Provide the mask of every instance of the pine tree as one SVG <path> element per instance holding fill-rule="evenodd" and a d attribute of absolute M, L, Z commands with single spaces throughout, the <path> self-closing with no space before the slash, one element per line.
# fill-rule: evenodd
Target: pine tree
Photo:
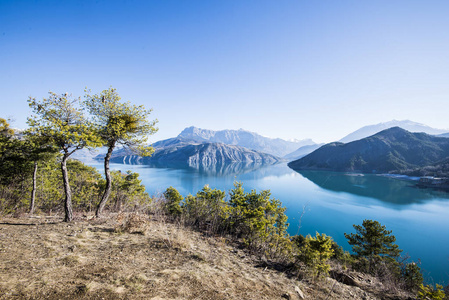
<path fill-rule="evenodd" d="M 113 151 L 118 144 L 128 148 L 142 156 L 150 156 L 155 150 L 151 147 L 144 147 L 143 145 L 146 141 L 148 136 L 157 132 L 156 124 L 158 120 L 150 121 L 146 118 L 151 114 L 151 110 L 147 110 L 142 106 L 133 105 L 128 102 L 122 102 L 121 98 L 113 88 L 110 88 L 97 95 L 91 95 L 87 89 L 84 103 L 92 117 L 98 133 L 102 140 L 103 145 L 108 148 L 107 153 L 104 159 L 104 166 L 106 181 L 106 185 L 104 193 L 96 211 L 97 217 L 100 216 L 110 195 L 112 187 L 112 179 L 109 166 L 109 162 Z"/>
<path fill-rule="evenodd" d="M 99 145 L 99 138 L 94 129 L 85 118 L 78 106 L 80 98 L 74 98 L 70 95 L 66 93 L 60 95 L 49 91 L 49 97 L 39 101 L 34 98 L 30 97 L 28 101 L 35 114 L 26 121 L 30 127 L 29 134 L 45 138 L 62 154 L 61 165 L 65 195 L 65 199 L 64 203 L 65 209 L 65 217 L 64 221 L 68 222 L 73 220 L 72 203 L 72 194 L 69 182 L 69 178 L 67 166 L 67 161 L 70 155 L 79 150 L 85 147 L 95 147 Z"/>
<path fill-rule="evenodd" d="M 374 272 L 377 268 L 377 263 L 381 261 L 390 263 L 394 263 L 396 258 L 398 258 L 402 251 L 395 243 L 396 239 L 394 235 L 391 235 L 392 231 L 386 230 L 386 227 L 377 221 L 369 220 L 364 220 L 362 225 L 353 225 L 357 233 L 345 234 L 345 236 L 348 240 L 348 242 L 352 247 L 355 257 L 362 259 L 367 259 L 368 267 L 368 272 Z"/>

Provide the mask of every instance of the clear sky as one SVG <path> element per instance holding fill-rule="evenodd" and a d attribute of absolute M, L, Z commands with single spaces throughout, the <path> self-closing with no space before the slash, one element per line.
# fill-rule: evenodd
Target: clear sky
<path fill-rule="evenodd" d="M 449 128 L 449 1 L 365 1 L 243 0 L 199 1 L 195 0 L 101 1 L 42 1 L 0 0 L 0 117 L 14 117 L 14 127 L 23 128 L 30 112 L 26 101 L 29 96 L 44 98 L 49 90 L 83 96 L 85 86 L 97 93 L 113 85 L 124 99 L 154 109 L 153 114 L 159 121 L 159 133 L 153 137 L 153 141 L 175 136 L 184 128 L 192 125 L 213 130 L 243 128 L 267 136 L 288 139 L 312 138 L 315 142 L 327 142 L 339 139 L 362 126 L 398 119 L 408 119 L 437 128 Z"/>

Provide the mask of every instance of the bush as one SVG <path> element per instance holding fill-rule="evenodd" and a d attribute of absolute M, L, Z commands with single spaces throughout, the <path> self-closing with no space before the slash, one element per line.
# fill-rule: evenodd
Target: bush
<path fill-rule="evenodd" d="M 220 231 L 225 223 L 225 208 L 226 204 L 224 200 L 225 196 L 225 192 L 217 189 L 212 189 L 207 185 L 194 196 L 188 195 L 185 199 L 185 203 L 183 207 L 183 210 L 185 214 L 185 219 L 188 224 L 201 229 L 205 229 L 211 232 L 216 233 Z"/>
<path fill-rule="evenodd" d="M 300 252 L 298 256 L 299 261 L 302 261 L 305 265 L 309 267 L 314 277 L 327 276 L 330 269 L 330 265 L 328 264 L 328 260 L 334 255 L 334 251 L 332 248 L 333 241 L 331 237 L 327 236 L 324 234 L 320 234 L 317 232 L 315 237 L 307 236 L 304 241 L 300 247 Z"/>
<path fill-rule="evenodd" d="M 166 201 L 166 207 L 165 207 L 168 213 L 169 214 L 175 217 L 179 217 L 182 213 L 183 209 L 182 211 L 181 203 L 184 199 L 180 193 L 174 188 L 170 186 L 163 194 Z"/>
<path fill-rule="evenodd" d="M 94 210 L 98 203 L 105 185 L 105 181 L 97 169 L 86 165 L 79 161 L 71 159 L 67 161 L 67 165 L 72 192 L 72 203 L 74 210 L 88 212 Z M 44 161 L 40 162 L 37 174 L 36 199 L 36 209 L 47 212 L 52 211 L 62 211 L 63 207 L 64 191 L 61 177 L 60 164 L 57 157 L 52 157 Z M 109 209 L 114 209 L 119 211 L 123 209 L 130 210 L 145 207 L 151 200 L 140 180 L 138 178 L 139 174 L 128 171 L 124 174 L 119 171 L 112 171 L 113 181 L 111 195 L 111 199 L 115 200 L 108 204 Z M 30 177 L 18 178 L 6 185 L 0 185 L 0 213 L 7 214 L 27 210 L 29 205 L 32 182 Z"/>
<path fill-rule="evenodd" d="M 171 187 L 164 192 L 165 208 L 169 215 L 182 218 L 186 224 L 202 230 L 206 230 L 210 233 L 227 234 L 243 239 L 244 244 L 251 250 L 272 258 L 288 258 L 292 252 L 292 243 L 287 232 L 288 226 L 284 208 L 279 200 L 271 198 L 270 190 L 258 193 L 254 190 L 248 193 L 243 190 L 241 183 L 235 183 L 234 188 L 230 192 L 230 201 L 225 200 L 225 192 L 205 186 L 196 195 L 188 195 L 184 200 L 177 190 Z"/>
<path fill-rule="evenodd" d="M 423 282 L 423 278 L 420 267 L 417 264 L 413 262 L 411 263 L 406 263 L 403 267 L 401 273 L 405 286 L 407 289 L 415 291 L 419 289 Z"/>
<path fill-rule="evenodd" d="M 230 230 L 230 232 L 238 237 L 243 237 L 244 242 L 250 249 L 255 250 L 257 249 L 270 257 L 283 256 L 288 256 L 291 252 L 291 242 L 287 233 L 288 224 L 285 212 L 286 208 L 281 206 L 281 202 L 277 199 L 271 198 L 271 194 L 269 190 L 264 190 L 258 193 L 254 190 L 249 193 L 245 192 L 240 182 L 236 182 L 230 193 L 229 208 L 228 206 Z"/>
<path fill-rule="evenodd" d="M 425 299 L 436 300 L 441 300 L 445 299 L 445 294 L 443 290 L 443 286 L 438 284 L 437 283 L 435 289 L 433 286 L 429 285 L 425 285 L 421 284 L 420 289 L 418 293 L 418 299 L 427 300 Z"/>
<path fill-rule="evenodd" d="M 123 211 L 121 210 L 133 211 L 140 210 L 144 212 L 148 212 L 148 205 L 152 200 L 151 198 L 145 190 L 145 186 L 141 184 L 141 180 L 138 178 L 139 174 L 128 170 L 125 174 L 120 171 L 112 171 L 111 175 L 113 179 L 110 199 L 116 201 L 111 201 L 106 206 L 113 209 L 116 211 Z M 105 180 L 102 178 L 101 183 L 102 190 L 104 190 Z"/>

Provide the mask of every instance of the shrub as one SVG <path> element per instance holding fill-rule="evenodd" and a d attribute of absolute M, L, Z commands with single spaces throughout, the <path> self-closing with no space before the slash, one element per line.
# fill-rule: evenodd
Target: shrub
<path fill-rule="evenodd" d="M 207 185 L 194 196 L 188 195 L 185 199 L 185 203 L 183 207 L 186 223 L 198 228 L 206 229 L 212 232 L 218 232 L 224 223 L 225 215 L 225 208 L 226 204 L 224 200 L 225 196 L 225 192 L 217 189 L 212 189 Z"/>
<path fill-rule="evenodd" d="M 128 210 L 134 211 L 138 210 L 148 212 L 148 205 L 152 200 L 151 198 L 145 190 L 145 186 L 141 184 L 141 180 L 138 178 L 139 174 L 128 170 L 125 174 L 120 171 L 111 171 L 112 179 L 112 185 L 110 199 L 116 201 L 110 201 L 112 202 L 106 205 L 117 211 Z M 106 182 L 102 178 L 101 185 L 103 191 Z"/>
<path fill-rule="evenodd" d="M 423 278 L 420 267 L 415 263 L 413 261 L 412 263 L 408 263 L 404 265 L 403 266 L 401 273 L 405 285 L 407 289 L 415 291 L 419 289 L 423 282 Z"/>
<path fill-rule="evenodd" d="M 166 209 L 168 213 L 169 214 L 175 217 L 179 217 L 181 215 L 182 211 L 181 203 L 184 199 L 180 193 L 174 188 L 170 186 L 163 194 L 166 201 Z"/>
<path fill-rule="evenodd" d="M 332 249 L 332 245 L 333 241 L 331 237 L 327 236 L 324 234 L 320 234 L 317 232 L 315 237 L 312 237 L 309 235 L 305 238 L 304 242 L 299 250 L 301 250 L 297 258 L 308 266 L 312 273 L 314 277 L 326 276 L 330 270 L 330 266 L 327 261 L 334 255 L 334 250 Z"/>
<path fill-rule="evenodd" d="M 429 285 L 425 285 L 421 284 L 420 289 L 418 293 L 418 299 L 427 300 L 425 299 L 436 300 L 442 300 L 445 298 L 445 294 L 443 290 L 443 286 L 438 284 L 437 283 L 435 289 L 433 286 Z"/>

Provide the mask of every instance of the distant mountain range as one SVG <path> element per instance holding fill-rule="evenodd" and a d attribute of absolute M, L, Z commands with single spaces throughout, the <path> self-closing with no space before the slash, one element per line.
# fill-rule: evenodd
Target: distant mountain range
<path fill-rule="evenodd" d="M 399 121 L 393 120 L 388 122 L 365 126 L 351 133 L 339 140 L 339 142 L 348 143 L 353 141 L 362 139 L 369 136 L 373 135 L 383 130 L 394 127 L 399 127 L 408 131 L 413 132 L 423 132 L 431 135 L 448 134 L 448 130 L 445 130 L 432 128 L 426 125 L 407 120 Z"/>
<path fill-rule="evenodd" d="M 436 163 L 449 157 L 449 139 L 444 137 L 437 137 L 424 133 L 413 133 L 398 127 L 393 127 L 366 138 L 351 142 L 346 144 L 338 142 L 327 144 L 318 149 L 306 156 L 300 159 L 289 163 L 289 167 L 296 170 L 307 169 L 318 169 L 340 171 L 353 171 L 370 173 L 372 172 L 381 173 L 425 167 Z"/>
<path fill-rule="evenodd" d="M 248 131 L 242 129 L 238 130 L 226 130 L 216 131 L 198 128 L 193 126 L 185 129 L 177 136 L 180 138 L 185 138 L 197 141 L 201 141 L 217 143 L 221 143 L 229 145 L 234 145 L 261 152 L 267 153 L 275 156 L 282 157 L 296 151 L 298 148 L 309 145 L 316 145 L 311 139 L 307 139 L 298 141 L 287 141 L 282 139 L 276 138 L 275 139 L 264 137 L 256 133 Z"/>
<path fill-rule="evenodd" d="M 157 142 L 153 146 L 155 150 L 154 154 L 150 157 L 141 157 L 131 153 L 127 150 L 121 149 L 114 152 L 111 158 L 111 162 L 130 164 L 156 164 L 169 166 L 172 165 L 181 165 L 199 168 L 199 167 L 206 168 L 213 165 L 233 163 L 272 164 L 279 162 L 281 159 L 275 156 L 257 151 L 251 150 L 238 146 L 232 145 L 228 145 L 221 143 L 213 143 L 178 137 Z M 101 155 L 97 159 L 104 159 Z"/>
<path fill-rule="evenodd" d="M 299 148 L 295 151 L 283 157 L 285 160 L 290 161 L 296 160 L 301 158 L 314 151 L 324 145 L 324 143 L 320 144 L 318 144 L 303 146 Z"/>
<path fill-rule="evenodd" d="M 93 163 L 98 161 L 98 157 L 102 157 L 100 158 L 103 159 L 107 151 L 107 147 L 100 147 L 102 148 L 98 148 L 90 150 L 86 148 L 81 149 L 74 152 L 70 157 L 71 159 L 75 159 L 81 161 L 85 163 Z"/>
<path fill-rule="evenodd" d="M 394 169 L 415 169 L 424 165 L 410 160 L 408 156 L 401 152 L 406 150 L 400 147 L 406 145 L 409 149 L 415 149 L 411 143 L 422 145 L 416 142 L 420 139 L 416 135 L 413 141 L 403 141 L 394 136 L 395 142 L 386 140 L 393 137 L 392 132 L 408 132 L 400 128 L 391 131 L 387 130 L 373 136 L 367 141 L 362 137 L 359 143 L 352 142 L 345 144 L 337 142 L 325 145 L 321 144 L 316 144 L 310 139 L 298 141 L 289 141 L 264 137 L 256 133 L 243 130 L 226 130 L 216 131 L 192 127 L 187 127 L 175 138 L 164 140 L 154 143 L 155 153 L 150 157 L 140 157 L 123 149 L 116 149 L 113 153 L 111 161 L 116 163 L 139 164 L 180 167 L 187 166 L 207 170 L 218 170 L 223 173 L 231 169 L 239 169 L 244 170 L 252 168 L 256 165 L 274 164 L 283 160 L 294 161 L 289 165 L 293 168 L 348 170 L 357 170 L 365 172 L 377 171 L 381 172 Z M 377 129 L 395 124 L 415 130 L 424 131 L 439 135 L 445 141 L 449 133 L 410 121 L 393 121 L 374 125 L 366 126 L 345 137 L 341 140 L 349 140 L 357 138 Z M 74 158 L 84 161 L 93 162 L 92 157 L 96 156 L 95 160 L 103 160 L 105 149 L 101 149 L 93 152 L 83 150 L 75 152 Z M 426 151 L 410 150 L 417 155 L 422 155 L 424 164 L 436 163 L 434 156 L 442 157 L 426 148 L 431 142 L 427 141 L 421 146 L 416 146 L 418 150 L 422 148 Z M 222 167 L 227 164 L 235 164 L 232 168 Z M 428 139 L 435 138 L 428 135 Z"/>

